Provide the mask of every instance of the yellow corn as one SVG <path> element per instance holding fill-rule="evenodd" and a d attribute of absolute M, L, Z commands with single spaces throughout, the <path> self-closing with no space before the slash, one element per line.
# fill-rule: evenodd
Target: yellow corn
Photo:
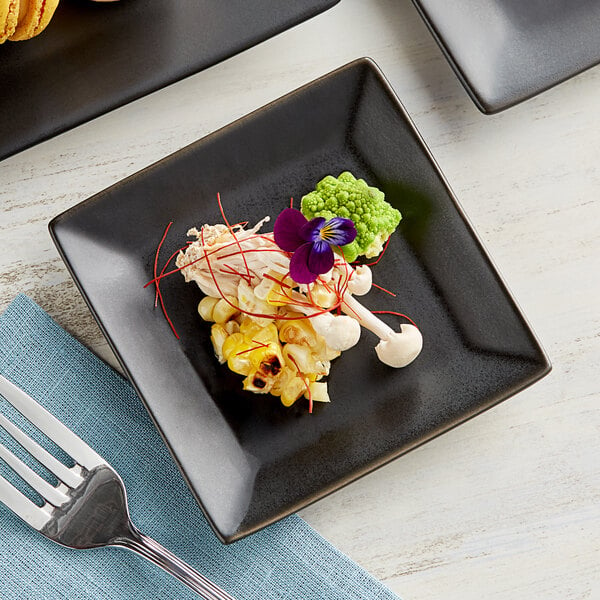
<path fill-rule="evenodd" d="M 291 290 L 296 284 L 290 277 L 282 278 L 281 274 L 275 274 L 274 277 L 279 281 L 273 283 L 266 297 L 266 301 L 270 304 L 276 306 L 285 306 L 289 304 L 289 300 L 288 297 Z"/>
<path fill-rule="evenodd" d="M 214 322 L 223 324 L 239 313 L 236 307 L 237 303 L 235 298 L 228 296 L 226 300 L 222 298 L 218 300 L 213 309 L 212 316 Z"/>
<path fill-rule="evenodd" d="M 249 317 L 261 325 L 266 325 L 273 322 L 273 318 L 277 313 L 277 309 L 255 295 L 252 288 L 244 280 L 240 280 L 238 287 L 238 305 L 243 312 L 250 313 Z M 261 314 L 266 317 L 256 317 L 255 314 Z"/>
<path fill-rule="evenodd" d="M 304 397 L 308 399 L 310 396 L 311 401 L 322 402 L 331 402 L 328 394 L 327 383 L 325 382 L 310 382 L 309 385 L 309 390 L 305 390 Z"/>
<path fill-rule="evenodd" d="M 214 321 L 213 316 L 213 311 L 215 306 L 219 300 L 219 298 L 209 296 L 205 296 L 198 304 L 198 312 L 202 319 L 206 321 Z"/>
<path fill-rule="evenodd" d="M 222 347 L 222 351 L 224 360 L 228 360 L 230 355 L 234 350 L 237 352 L 245 342 L 245 336 L 241 333 L 233 333 L 225 340 Z"/>
<path fill-rule="evenodd" d="M 223 346 L 226 341 L 228 337 L 228 333 L 222 325 L 216 323 L 211 326 L 211 341 L 213 345 L 214 351 L 219 363 L 223 364 L 225 360 L 223 353 Z"/>
<path fill-rule="evenodd" d="M 247 316 L 244 316 L 240 324 L 240 332 L 246 336 L 251 339 L 255 335 L 264 327 L 255 321 Z"/>
<path fill-rule="evenodd" d="M 231 320 L 227 321 L 223 326 L 226 331 L 227 331 L 228 335 L 231 335 L 240 331 L 240 327 L 236 320 Z"/>
<path fill-rule="evenodd" d="M 249 359 L 249 352 L 239 353 L 242 350 L 238 350 L 235 348 L 230 354 L 227 360 L 227 364 L 230 370 L 236 373 L 243 375 L 249 375 L 253 370 L 252 364 Z"/>
<path fill-rule="evenodd" d="M 243 381 L 243 388 L 244 390 L 259 394 L 265 394 L 271 391 L 274 382 L 272 377 L 266 377 L 260 373 L 256 372 L 251 372 Z"/>
<path fill-rule="evenodd" d="M 314 303 L 323 308 L 328 309 L 334 306 L 338 301 L 338 296 L 332 291 L 330 286 L 327 286 L 331 289 L 327 289 L 323 284 L 315 283 L 310 290 L 310 297 Z"/>
<path fill-rule="evenodd" d="M 309 347 L 297 344 L 287 343 L 283 349 L 283 355 L 285 363 L 291 368 L 294 368 L 304 374 L 314 374 L 327 375 L 329 371 L 330 365 L 329 361 L 318 360 Z"/>
<path fill-rule="evenodd" d="M 281 401 L 284 406 L 289 406 L 293 405 L 296 400 L 301 397 L 304 391 L 306 391 L 306 384 L 300 377 L 296 376 L 290 380 L 286 386 L 282 391 L 281 396 Z"/>
<path fill-rule="evenodd" d="M 260 330 L 256 332 L 251 336 L 246 335 L 254 341 L 264 343 L 273 343 L 279 346 L 279 340 L 277 326 L 273 323 L 271 323 L 265 327 L 260 328 Z"/>
<path fill-rule="evenodd" d="M 282 342 L 291 343 L 313 347 L 317 342 L 317 335 L 312 326 L 307 318 L 294 320 L 285 320 L 279 329 L 279 337 Z"/>
<path fill-rule="evenodd" d="M 280 373 L 275 379 L 273 386 L 270 393 L 275 396 L 281 396 L 282 393 L 286 388 L 289 383 L 297 374 L 295 369 L 291 369 L 287 366 L 283 366 L 283 367 Z"/>
<path fill-rule="evenodd" d="M 286 317 L 286 319 L 280 319 L 276 320 L 276 326 L 280 329 L 287 323 L 292 320 L 296 320 L 296 319 L 300 320 L 304 318 L 304 315 L 301 313 L 287 309 L 279 309 L 282 311 L 282 315 Z"/>
<path fill-rule="evenodd" d="M 248 353 L 250 356 L 250 361 L 252 365 L 256 370 L 264 375 L 273 376 L 279 375 L 283 366 L 283 358 L 280 347 L 278 343 L 270 343 L 265 346 L 260 346 Z"/>

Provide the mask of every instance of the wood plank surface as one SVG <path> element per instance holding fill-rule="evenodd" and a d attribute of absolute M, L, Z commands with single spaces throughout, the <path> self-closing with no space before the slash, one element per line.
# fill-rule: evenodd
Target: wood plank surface
<path fill-rule="evenodd" d="M 100 332 L 70 278 L 49 237 L 46 224 L 56 214 L 202 136 L 356 57 L 369 56 L 379 64 L 415 121 L 487 249 L 550 355 L 554 370 L 545 379 L 489 411 L 301 512 L 309 524 L 407 600 L 598 600 L 600 594 L 600 67 L 586 72 L 533 99 L 497 115 L 484 117 L 473 105 L 409 0 L 344 0 L 332 10 L 223 63 L 10 158 L 0 163 L 0 311 L 20 292 L 28 294 L 69 331 L 109 362 L 116 364 Z"/>

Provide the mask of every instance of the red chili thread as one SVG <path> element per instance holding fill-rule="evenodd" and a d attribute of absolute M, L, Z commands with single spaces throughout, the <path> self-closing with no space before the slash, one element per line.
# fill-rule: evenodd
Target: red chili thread
<path fill-rule="evenodd" d="M 392 296 L 396 297 L 398 295 L 382 287 L 375 283 L 372 283 L 372 286 L 385 292 Z"/>
<path fill-rule="evenodd" d="M 254 340 L 252 340 L 252 342 L 258 344 L 258 345 L 236 353 L 236 356 L 259 349 L 264 347 L 268 347 L 268 344 L 264 343 Z"/>
<path fill-rule="evenodd" d="M 414 326 L 418 328 L 414 321 L 409 317 L 406 315 L 402 313 L 391 311 L 383 310 L 379 310 L 381 311 L 370 311 L 374 314 L 388 314 L 402 317 L 406 319 Z"/>
<path fill-rule="evenodd" d="M 377 264 L 381 259 L 385 253 L 386 251 L 391 238 L 391 235 L 386 242 L 382 251 L 376 261 L 369 263 L 366 264 L 366 266 L 373 266 Z"/>
<path fill-rule="evenodd" d="M 226 274 L 234 275 L 238 275 L 240 278 L 245 280 L 248 285 L 251 285 L 253 277 L 252 276 L 248 277 L 248 275 L 236 269 L 232 265 L 225 264 L 221 267 L 220 271 Z M 225 270 L 227 267 L 228 271 Z"/>
<path fill-rule="evenodd" d="M 181 339 L 180 338 L 168 314 L 165 306 L 162 294 L 160 290 L 159 283 L 160 282 L 156 281 L 155 308 L 157 305 L 157 299 L 161 307 L 161 309 L 174 334 L 177 339 Z M 154 264 L 154 274 L 155 280 L 157 279 L 158 257 L 159 259 L 160 250 L 166 238 L 168 232 L 173 222 L 170 222 L 167 226 L 159 244 L 157 248 Z"/>
<path fill-rule="evenodd" d="M 225 223 L 229 229 L 231 234 L 236 242 L 241 252 L 242 248 L 241 245 L 235 233 L 233 228 L 229 223 L 225 215 L 223 207 L 220 199 L 220 195 L 217 191 L 217 199 L 220 211 Z M 243 261 L 247 272 L 248 278 L 251 278 L 251 274 L 244 254 L 242 254 Z"/>
<path fill-rule="evenodd" d="M 288 354 L 288 358 L 292 361 L 295 366 L 297 370 L 297 374 L 303 382 L 306 388 L 308 393 L 309 409 L 309 413 L 312 413 L 313 407 L 313 403 L 311 390 L 306 378 L 299 368 L 297 363 L 293 357 Z"/>
<path fill-rule="evenodd" d="M 165 240 L 168 232 L 173 223 L 172 220 L 166 227 L 162 237 L 157 247 L 155 255 L 154 266 L 153 270 L 154 278 L 157 279 L 157 274 L 158 262 L 160 251 Z M 159 294 L 160 292 L 159 286 L 157 281 L 156 289 L 154 306 L 157 307 Z"/>

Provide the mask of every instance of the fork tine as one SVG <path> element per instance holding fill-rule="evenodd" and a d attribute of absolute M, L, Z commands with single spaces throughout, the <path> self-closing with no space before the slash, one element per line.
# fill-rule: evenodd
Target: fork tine
<path fill-rule="evenodd" d="M 4 504 L 19 517 L 35 529 L 40 530 L 45 526 L 50 519 L 50 515 L 31 501 L 0 475 L 0 502 Z"/>
<path fill-rule="evenodd" d="M 47 501 L 58 508 L 70 498 L 62 492 L 50 484 L 42 478 L 4 446 L 0 443 L 0 459 L 5 461 L 12 470 L 18 475 Z"/>
<path fill-rule="evenodd" d="M 0 374 L 0 394 L 17 410 L 49 438 L 53 441 L 75 460 L 79 464 L 89 470 L 107 463 L 75 434 L 27 394 Z"/>
<path fill-rule="evenodd" d="M 83 482 L 83 478 L 79 475 L 68 468 L 33 440 L 5 417 L 0 413 L 0 426 L 39 462 L 64 483 L 70 487 L 74 488 Z"/>

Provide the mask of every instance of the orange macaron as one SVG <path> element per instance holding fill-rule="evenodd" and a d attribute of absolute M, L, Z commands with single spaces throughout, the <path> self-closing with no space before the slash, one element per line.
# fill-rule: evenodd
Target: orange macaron
<path fill-rule="evenodd" d="M 0 44 L 6 41 L 10 36 L 14 34 L 16 28 L 19 15 L 19 7 L 20 3 L 19 0 L 0 0 Z"/>
<path fill-rule="evenodd" d="M 16 41 L 29 39 L 37 35 L 43 31 L 50 21 L 60 0 L 19 0 L 19 14 L 15 31 L 7 38 L 12 41 Z"/>

